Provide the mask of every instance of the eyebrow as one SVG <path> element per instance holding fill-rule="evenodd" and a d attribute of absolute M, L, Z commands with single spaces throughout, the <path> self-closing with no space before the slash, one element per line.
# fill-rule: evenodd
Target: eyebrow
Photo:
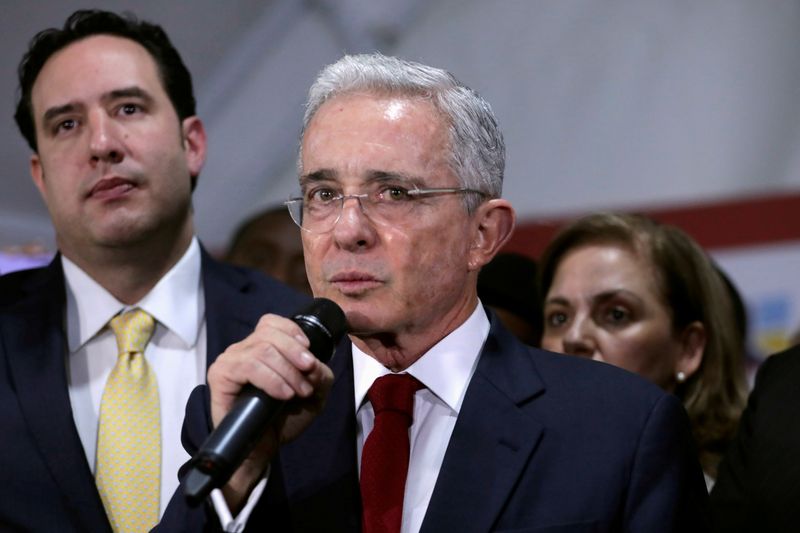
<path fill-rule="evenodd" d="M 153 102 L 153 98 L 148 92 L 137 86 L 132 86 L 113 90 L 101 96 L 101 101 L 108 102 L 125 98 L 137 98 L 149 103 Z M 43 115 L 43 123 L 47 124 L 55 118 L 61 115 L 73 112 L 84 107 L 82 104 L 71 102 L 66 104 L 49 108 Z"/>
<path fill-rule="evenodd" d="M 77 104 L 73 103 L 69 103 L 59 106 L 55 106 L 48 109 L 43 115 L 43 123 L 46 124 L 48 123 L 58 116 L 65 114 L 70 113 L 81 107 Z"/>
<path fill-rule="evenodd" d="M 374 170 L 368 172 L 364 183 L 368 184 L 375 183 L 381 183 L 393 181 L 402 181 L 407 182 L 417 187 L 424 186 L 425 181 L 420 177 L 399 172 L 391 172 Z M 333 170 L 329 169 L 320 169 L 300 176 L 299 181 L 301 186 L 316 182 L 327 181 L 335 181 L 337 173 Z"/>
<path fill-rule="evenodd" d="M 400 172 L 372 171 L 368 174 L 367 182 L 377 182 L 379 183 L 391 181 L 402 181 L 410 183 L 417 187 L 424 185 L 425 181 L 420 177 Z"/>
<path fill-rule="evenodd" d="M 601 292 L 591 295 L 591 301 L 593 302 L 604 303 L 620 295 L 622 295 L 640 302 L 641 298 L 638 295 L 626 289 L 611 289 L 606 291 Z M 562 296 L 555 296 L 544 301 L 545 305 L 554 304 L 567 306 L 571 305 L 568 299 Z"/>
<path fill-rule="evenodd" d="M 106 101 L 111 101 L 126 98 L 138 98 L 149 103 L 153 101 L 153 97 L 145 90 L 137 86 L 127 87 L 113 90 L 101 97 L 101 100 Z"/>
<path fill-rule="evenodd" d="M 552 304 L 556 304 L 565 306 L 569 306 L 570 305 L 568 300 L 564 297 L 558 296 L 556 296 L 551 298 L 547 298 L 544 303 L 545 305 Z"/>
<path fill-rule="evenodd" d="M 303 186 L 309 183 L 312 183 L 324 181 L 334 181 L 335 172 L 329 169 L 321 169 L 305 174 L 301 175 L 299 179 L 300 185 Z"/>

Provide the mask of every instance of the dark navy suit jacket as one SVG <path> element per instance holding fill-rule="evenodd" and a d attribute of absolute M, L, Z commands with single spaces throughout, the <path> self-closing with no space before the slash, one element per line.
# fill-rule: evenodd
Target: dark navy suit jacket
<path fill-rule="evenodd" d="M 637 376 L 606 364 L 541 351 L 521 344 L 492 317 L 492 325 L 452 434 L 422 527 L 424 533 L 508 531 L 519 532 L 637 531 L 646 533 L 708 531 L 706 488 L 690 435 L 687 418 L 679 401 Z M 336 378 L 324 411 L 296 441 L 284 446 L 272 466 L 267 489 L 248 523 L 248 531 L 351 532 L 360 531 L 360 503 L 356 458 L 356 425 L 354 409 L 352 361 L 349 342 L 345 342 L 331 363 Z M 158 530 L 171 532 L 212 530 L 219 525 L 207 507 L 191 511 L 177 493 Z M 190 397 L 184 429 L 184 442 L 191 454 L 208 433 L 207 392 L 200 386 Z"/>
<path fill-rule="evenodd" d="M 73 420 L 67 385 L 65 319 L 65 290 L 61 261 L 57 258 L 48 267 L 0 276 L 0 531 L 73 532 L 112 533 Z M 285 315 L 293 313 L 308 300 L 285 286 L 260 274 L 218 263 L 203 252 L 201 272 L 204 286 L 207 332 L 208 363 L 230 345 L 251 333 L 261 315 L 268 312 Z"/>

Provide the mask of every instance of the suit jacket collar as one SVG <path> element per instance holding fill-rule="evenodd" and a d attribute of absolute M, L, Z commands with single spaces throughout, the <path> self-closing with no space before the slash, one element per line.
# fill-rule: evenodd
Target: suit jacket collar
<path fill-rule="evenodd" d="M 520 408 L 544 392 L 544 385 L 534 365 L 528 349 L 503 327 L 495 315 L 489 311 L 492 327 L 483 348 L 476 371 L 469 386 L 455 427 L 420 532 L 455 531 L 489 531 L 499 515 L 517 480 L 530 460 L 543 433 L 543 426 Z"/>
<path fill-rule="evenodd" d="M 205 316 L 207 332 L 207 366 L 232 343 L 247 336 L 253 331 L 259 316 L 247 304 L 244 295 L 253 283 L 243 272 L 226 266 L 213 259 L 201 245 L 201 273 L 205 298 Z"/>

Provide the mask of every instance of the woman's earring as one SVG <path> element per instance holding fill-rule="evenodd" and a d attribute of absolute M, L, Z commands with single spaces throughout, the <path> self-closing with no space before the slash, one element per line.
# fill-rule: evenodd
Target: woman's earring
<path fill-rule="evenodd" d="M 686 375 L 684 372 L 680 371 L 678 371 L 676 375 L 676 379 L 678 383 L 684 383 L 686 380 Z"/>

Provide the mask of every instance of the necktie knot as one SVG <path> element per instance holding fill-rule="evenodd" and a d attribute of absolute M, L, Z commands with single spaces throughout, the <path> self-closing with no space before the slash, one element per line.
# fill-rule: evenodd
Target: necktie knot
<path fill-rule="evenodd" d="M 377 379 L 370 388 L 367 394 L 369 400 L 373 407 L 376 417 L 384 411 L 393 411 L 409 416 L 409 424 L 413 417 L 414 393 L 424 387 L 421 382 L 409 374 L 388 374 Z"/>
<path fill-rule="evenodd" d="M 116 338 L 118 349 L 120 354 L 131 353 L 143 353 L 145 348 L 153 333 L 155 322 L 152 316 L 139 308 L 118 315 L 110 320 L 109 326 L 114 333 Z"/>

